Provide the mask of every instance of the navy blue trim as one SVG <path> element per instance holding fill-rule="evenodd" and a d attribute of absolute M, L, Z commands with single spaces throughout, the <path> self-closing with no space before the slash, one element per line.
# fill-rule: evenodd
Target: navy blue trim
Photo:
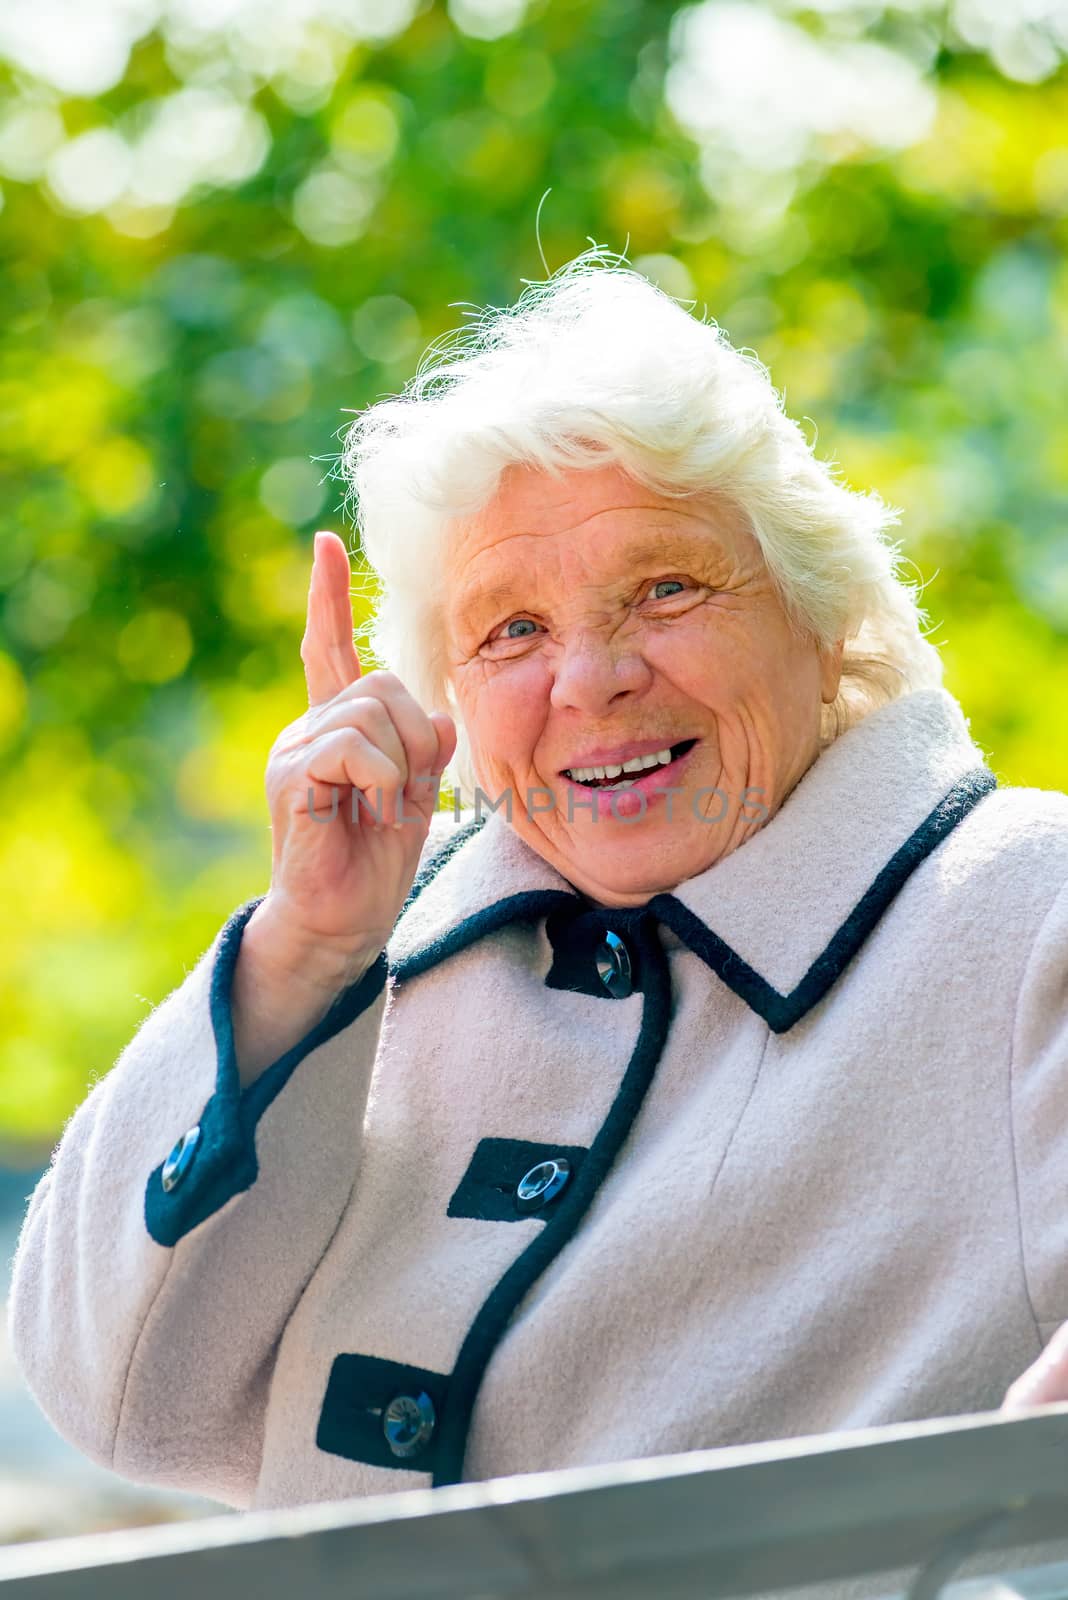
<path fill-rule="evenodd" d="M 398 984 L 419 975 L 489 934 L 514 921 L 524 918 L 538 920 L 559 905 L 574 905 L 578 899 L 577 894 L 560 890 L 546 889 L 519 892 L 469 917 L 423 948 L 396 962 L 391 969 Z"/>
<path fill-rule="evenodd" d="M 887 863 L 792 992 L 783 996 L 672 894 L 658 894 L 649 903 L 649 910 L 671 929 L 776 1033 L 785 1033 L 821 1001 L 851 961 L 912 873 L 998 783 L 994 772 L 979 766 L 959 779 Z"/>
<path fill-rule="evenodd" d="M 959 779 L 884 867 L 794 990 L 786 996 L 780 993 L 672 893 L 658 894 L 636 910 L 648 912 L 672 929 L 776 1034 L 788 1031 L 820 1002 L 849 964 L 911 874 L 984 797 L 999 786 L 995 773 L 980 765 Z M 519 892 L 478 911 L 392 967 L 398 983 L 419 975 L 513 921 L 544 918 L 554 957 L 545 985 L 602 998 L 607 994 L 599 979 L 591 976 L 581 943 L 598 922 L 613 927 L 620 908 L 596 907 L 580 892 L 548 889 Z M 446 847 L 449 858 L 486 819 L 480 816 L 464 827 Z M 425 868 L 419 892 L 443 864 L 440 853 Z"/>
<path fill-rule="evenodd" d="M 516 1204 L 516 1190 L 523 1177 L 538 1164 L 562 1156 L 568 1160 L 572 1168 L 568 1188 L 572 1187 L 588 1153 L 586 1147 L 487 1136 L 479 1141 L 466 1170 L 447 1207 L 447 1216 L 494 1222 L 514 1222 L 530 1219 L 547 1221 L 554 1207 L 523 1213 Z"/>
<path fill-rule="evenodd" d="M 348 1026 L 380 996 L 386 982 L 389 964 L 384 950 L 360 980 L 341 991 L 321 1020 L 301 1039 L 262 1072 L 243 1092 L 235 1055 L 231 1006 L 232 982 L 244 929 L 263 896 L 259 896 L 238 908 L 227 921 L 221 933 L 211 977 L 210 1010 L 217 1055 L 216 1087 L 199 1118 L 200 1136 L 194 1157 L 181 1183 L 167 1194 L 162 1187 L 163 1162 L 150 1174 L 145 1195 L 145 1225 L 152 1239 L 169 1248 L 255 1181 L 259 1172 L 255 1148 L 255 1131 L 259 1120 L 306 1056 Z"/>
<path fill-rule="evenodd" d="M 372 1356 L 348 1353 L 337 1355 L 332 1364 L 316 1434 L 316 1445 L 322 1451 L 381 1468 L 423 1472 L 431 1470 L 436 1456 L 437 1437 L 433 1434 L 414 1455 L 399 1458 L 390 1448 L 383 1430 L 383 1411 L 400 1394 L 416 1396 L 422 1390 L 429 1396 L 439 1416 L 445 1404 L 449 1379 L 440 1373 Z"/>
<path fill-rule="evenodd" d="M 665 953 L 647 909 L 637 908 L 623 919 L 640 957 L 645 989 L 639 1037 L 614 1100 L 576 1178 L 560 1196 L 544 1228 L 504 1273 L 474 1318 L 457 1356 L 437 1430 L 437 1463 L 434 1470 L 433 1487 L 462 1482 L 463 1461 L 472 1409 L 488 1363 L 520 1301 L 575 1233 L 620 1150 L 643 1103 L 665 1043 L 671 1015 L 670 980 Z"/>

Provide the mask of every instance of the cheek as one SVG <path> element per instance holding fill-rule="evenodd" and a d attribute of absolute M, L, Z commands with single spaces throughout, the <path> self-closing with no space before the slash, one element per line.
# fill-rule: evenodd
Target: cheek
<path fill-rule="evenodd" d="M 643 658 L 658 678 L 700 705 L 712 708 L 724 708 L 736 696 L 747 665 L 752 670 L 752 663 L 733 630 L 724 627 L 722 618 L 697 617 L 684 625 L 683 618 L 673 627 L 645 637 Z"/>
<path fill-rule="evenodd" d="M 457 686 L 461 709 L 472 745 L 484 764 L 498 768 L 523 769 L 532 763 L 534 749 L 541 735 L 550 703 L 551 677 L 537 662 L 516 662 L 495 668 L 479 661 Z"/>
<path fill-rule="evenodd" d="M 759 702 L 769 697 L 773 699 L 792 698 L 805 669 L 804 653 L 795 637 L 779 619 L 754 612 L 719 612 L 698 614 L 689 626 L 679 626 L 648 642 L 645 658 L 656 671 L 695 701 L 717 711 L 728 712 L 741 702 Z"/>

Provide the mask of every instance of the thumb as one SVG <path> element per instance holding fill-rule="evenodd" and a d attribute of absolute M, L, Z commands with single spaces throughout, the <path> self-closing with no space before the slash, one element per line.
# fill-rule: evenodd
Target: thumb
<path fill-rule="evenodd" d="M 435 757 L 429 764 L 429 770 L 410 780 L 410 786 L 405 792 L 409 794 L 419 812 L 428 821 L 438 802 L 441 776 L 455 750 L 457 742 L 457 731 L 453 720 L 447 713 L 431 712 L 430 718 L 437 734 L 438 748 Z"/>
<path fill-rule="evenodd" d="M 438 737 L 438 749 L 437 756 L 433 764 L 433 775 L 439 778 L 455 753 L 458 741 L 458 732 L 453 718 L 447 713 L 435 711 L 430 714 L 430 720 L 434 724 Z"/>
<path fill-rule="evenodd" d="M 1036 1406 L 1068 1401 L 1068 1323 L 1062 1323 L 1054 1333 L 1035 1362 L 1009 1386 L 1000 1409 L 1010 1413 Z"/>

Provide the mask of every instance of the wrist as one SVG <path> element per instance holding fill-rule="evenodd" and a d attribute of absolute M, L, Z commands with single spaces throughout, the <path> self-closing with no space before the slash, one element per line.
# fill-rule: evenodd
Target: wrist
<path fill-rule="evenodd" d="M 248 969 L 252 966 L 263 980 L 306 991 L 310 995 L 332 997 L 362 978 L 380 954 L 380 950 L 297 928 L 273 906 L 269 894 L 255 909 L 243 931 L 239 960 Z"/>

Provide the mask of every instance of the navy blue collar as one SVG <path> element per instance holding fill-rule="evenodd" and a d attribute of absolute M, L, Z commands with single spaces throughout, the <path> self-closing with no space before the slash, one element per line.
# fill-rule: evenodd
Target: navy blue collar
<path fill-rule="evenodd" d="M 957 701 L 942 688 L 913 693 L 880 708 L 825 749 L 770 820 L 722 861 L 636 909 L 600 912 L 518 835 L 501 814 L 468 818 L 463 826 L 448 829 L 433 872 L 417 883 L 389 942 L 389 963 L 398 981 L 414 976 L 516 920 L 546 918 L 556 947 L 570 924 L 583 917 L 614 927 L 627 916 L 654 917 L 690 948 L 776 1032 L 786 1031 L 823 997 L 916 869 L 998 783 L 971 735 Z"/>

